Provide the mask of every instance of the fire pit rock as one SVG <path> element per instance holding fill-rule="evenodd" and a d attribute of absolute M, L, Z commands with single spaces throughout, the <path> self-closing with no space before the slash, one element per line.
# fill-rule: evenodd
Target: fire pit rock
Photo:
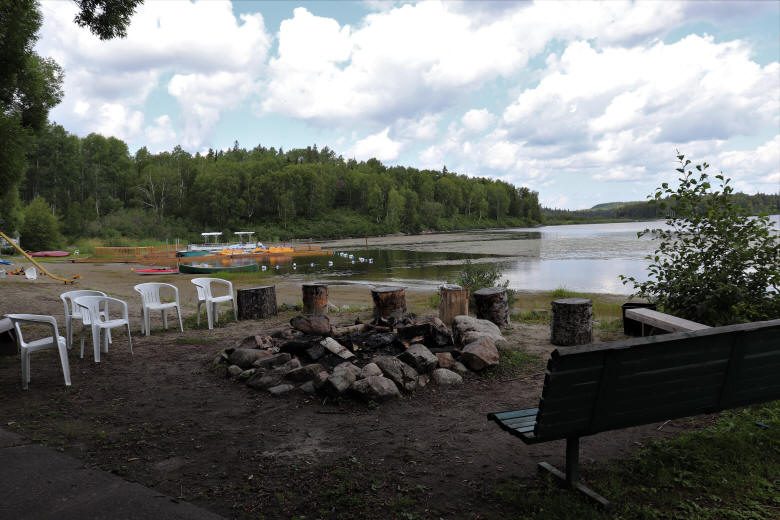
<path fill-rule="evenodd" d="M 385 401 L 394 398 L 399 397 L 400 393 L 395 383 L 391 380 L 380 375 L 373 375 L 357 381 L 352 386 L 352 391 L 357 395 L 368 401 Z"/>
<path fill-rule="evenodd" d="M 475 371 L 479 371 L 489 367 L 495 366 L 499 364 L 499 354 L 494 341 L 490 336 L 483 336 L 468 344 L 463 349 L 460 359 L 467 367 Z"/>
<path fill-rule="evenodd" d="M 394 357 L 384 356 L 380 356 L 375 359 L 375 363 L 379 366 L 385 376 L 390 379 L 398 386 L 409 392 L 413 391 L 417 386 L 418 374 L 416 370 L 399 359 Z"/>
<path fill-rule="evenodd" d="M 424 345 L 418 343 L 412 345 L 405 351 L 398 355 L 398 359 L 411 366 L 417 371 L 421 373 L 427 373 L 436 368 L 438 361 L 437 357 Z"/>

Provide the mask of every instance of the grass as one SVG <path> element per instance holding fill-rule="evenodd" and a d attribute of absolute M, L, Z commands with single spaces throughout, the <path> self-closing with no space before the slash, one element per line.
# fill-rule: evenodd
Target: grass
<path fill-rule="evenodd" d="M 684 433 L 672 439 L 651 443 L 630 459 L 610 464 L 586 475 L 589 486 L 612 501 L 615 507 L 608 513 L 597 508 L 576 493 L 561 489 L 553 482 L 505 480 L 493 490 L 493 498 L 512 510 L 515 518 L 544 519 L 690 519 L 702 520 L 739 519 L 769 520 L 780 517 L 780 401 L 767 404 L 723 413 L 714 424 L 702 430 Z"/>
<path fill-rule="evenodd" d="M 534 371 L 543 370 L 546 361 L 539 356 L 525 351 L 505 348 L 499 349 L 499 365 L 494 368 L 486 370 L 484 374 L 487 378 L 503 380 L 519 377 Z"/>
<path fill-rule="evenodd" d="M 185 330 L 194 329 L 208 329 L 208 324 L 205 310 L 202 310 L 200 314 L 200 323 L 198 326 L 198 315 L 194 314 L 184 317 L 183 321 Z M 221 328 L 234 321 L 235 321 L 234 315 L 232 310 L 227 310 L 218 314 L 219 318 L 214 324 L 214 328 Z"/>
<path fill-rule="evenodd" d="M 592 302 L 593 317 L 599 329 L 610 331 L 620 330 L 622 326 L 622 311 L 621 306 L 625 301 L 623 297 L 594 293 L 584 293 L 573 291 L 563 287 L 559 287 L 553 290 L 535 293 L 518 293 L 512 311 L 511 319 L 517 323 L 542 324 L 549 324 L 551 316 L 550 304 L 552 300 L 564 298 L 589 298 Z"/>

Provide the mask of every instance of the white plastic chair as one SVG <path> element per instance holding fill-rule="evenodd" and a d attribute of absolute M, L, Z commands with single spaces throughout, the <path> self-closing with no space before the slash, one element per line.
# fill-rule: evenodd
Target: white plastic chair
<path fill-rule="evenodd" d="M 202 304 L 206 305 L 207 320 L 209 329 L 213 329 L 213 325 L 218 321 L 217 303 L 232 302 L 234 317 L 237 321 L 237 310 L 236 301 L 233 294 L 233 288 L 232 283 L 226 280 L 215 278 L 195 278 L 190 281 L 196 286 L 198 296 L 197 313 L 197 323 L 200 324 L 200 308 Z M 227 287 L 227 294 L 220 296 L 214 296 L 212 292 L 212 284 L 222 285 Z"/>
<path fill-rule="evenodd" d="M 73 290 L 61 294 L 60 297 L 63 302 L 65 319 L 67 348 L 72 349 L 73 327 L 72 321 L 75 319 L 82 321 L 83 325 L 89 325 L 89 323 L 84 321 L 79 307 L 74 304 L 74 299 L 83 296 L 106 296 L 105 292 L 94 290 Z M 111 342 L 110 329 L 108 335 L 109 344 Z"/>
<path fill-rule="evenodd" d="M 92 333 L 94 356 L 95 363 L 100 363 L 100 331 L 106 329 L 102 352 L 108 352 L 108 331 L 113 328 L 126 327 L 131 355 L 133 354 L 132 343 L 127 304 L 122 300 L 106 296 L 83 296 L 75 298 L 74 302 L 80 309 L 86 329 L 88 324 Z M 111 319 L 110 312 L 112 304 L 121 308 L 122 318 Z M 83 358 L 84 352 L 84 336 L 82 332 L 80 357 Z"/>
<path fill-rule="evenodd" d="M 31 378 L 30 371 L 30 354 L 39 350 L 52 349 L 58 350 L 66 386 L 71 386 L 71 381 L 69 365 L 67 354 L 67 346 L 66 339 L 59 335 L 56 320 L 53 316 L 26 314 L 9 314 L 5 316 L 12 321 L 14 326 L 17 344 L 21 355 L 21 362 L 23 389 L 27 390 Z M 25 341 L 21 328 L 22 324 L 50 325 L 52 335 L 37 340 Z"/>
<path fill-rule="evenodd" d="M 150 315 L 151 311 L 161 310 L 163 325 L 167 331 L 167 309 L 175 309 L 177 314 L 180 326 L 180 329 L 183 333 L 183 326 L 180 307 L 178 288 L 172 284 L 151 282 L 139 284 L 134 286 L 134 290 L 140 294 L 142 299 L 142 323 L 141 332 L 148 336 L 150 335 Z M 174 302 L 165 302 L 161 301 L 161 289 L 166 288 L 173 290 Z"/>

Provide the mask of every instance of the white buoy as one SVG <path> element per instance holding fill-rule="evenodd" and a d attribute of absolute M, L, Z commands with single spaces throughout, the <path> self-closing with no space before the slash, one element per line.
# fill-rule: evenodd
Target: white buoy
<path fill-rule="evenodd" d="M 267 266 L 263 265 L 262 264 L 261 269 L 262 271 L 266 271 L 267 270 Z"/>
<path fill-rule="evenodd" d="M 315 264 L 314 263 L 310 263 L 310 267 L 313 267 L 311 268 L 315 267 Z"/>
<path fill-rule="evenodd" d="M 328 266 L 331 267 L 334 265 L 333 262 L 334 261 L 328 261 Z"/>

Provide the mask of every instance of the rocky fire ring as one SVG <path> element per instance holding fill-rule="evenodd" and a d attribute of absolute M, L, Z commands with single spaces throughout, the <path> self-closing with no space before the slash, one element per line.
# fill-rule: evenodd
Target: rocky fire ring
<path fill-rule="evenodd" d="M 369 401 L 383 401 L 395 398 L 431 384 L 442 386 L 463 384 L 463 375 L 471 371 L 476 372 L 499 365 L 499 355 L 497 345 L 504 341 L 501 331 L 494 323 L 464 315 L 454 317 L 452 330 L 436 317 L 417 318 L 413 315 L 405 315 L 400 320 L 378 318 L 371 322 L 338 327 L 332 325 L 328 316 L 298 316 L 290 320 L 290 326 L 264 334 L 249 336 L 219 353 L 212 363 L 213 371 L 243 382 L 249 387 L 278 396 L 297 390 L 310 395 L 317 394 L 333 398 L 350 396 Z"/>

